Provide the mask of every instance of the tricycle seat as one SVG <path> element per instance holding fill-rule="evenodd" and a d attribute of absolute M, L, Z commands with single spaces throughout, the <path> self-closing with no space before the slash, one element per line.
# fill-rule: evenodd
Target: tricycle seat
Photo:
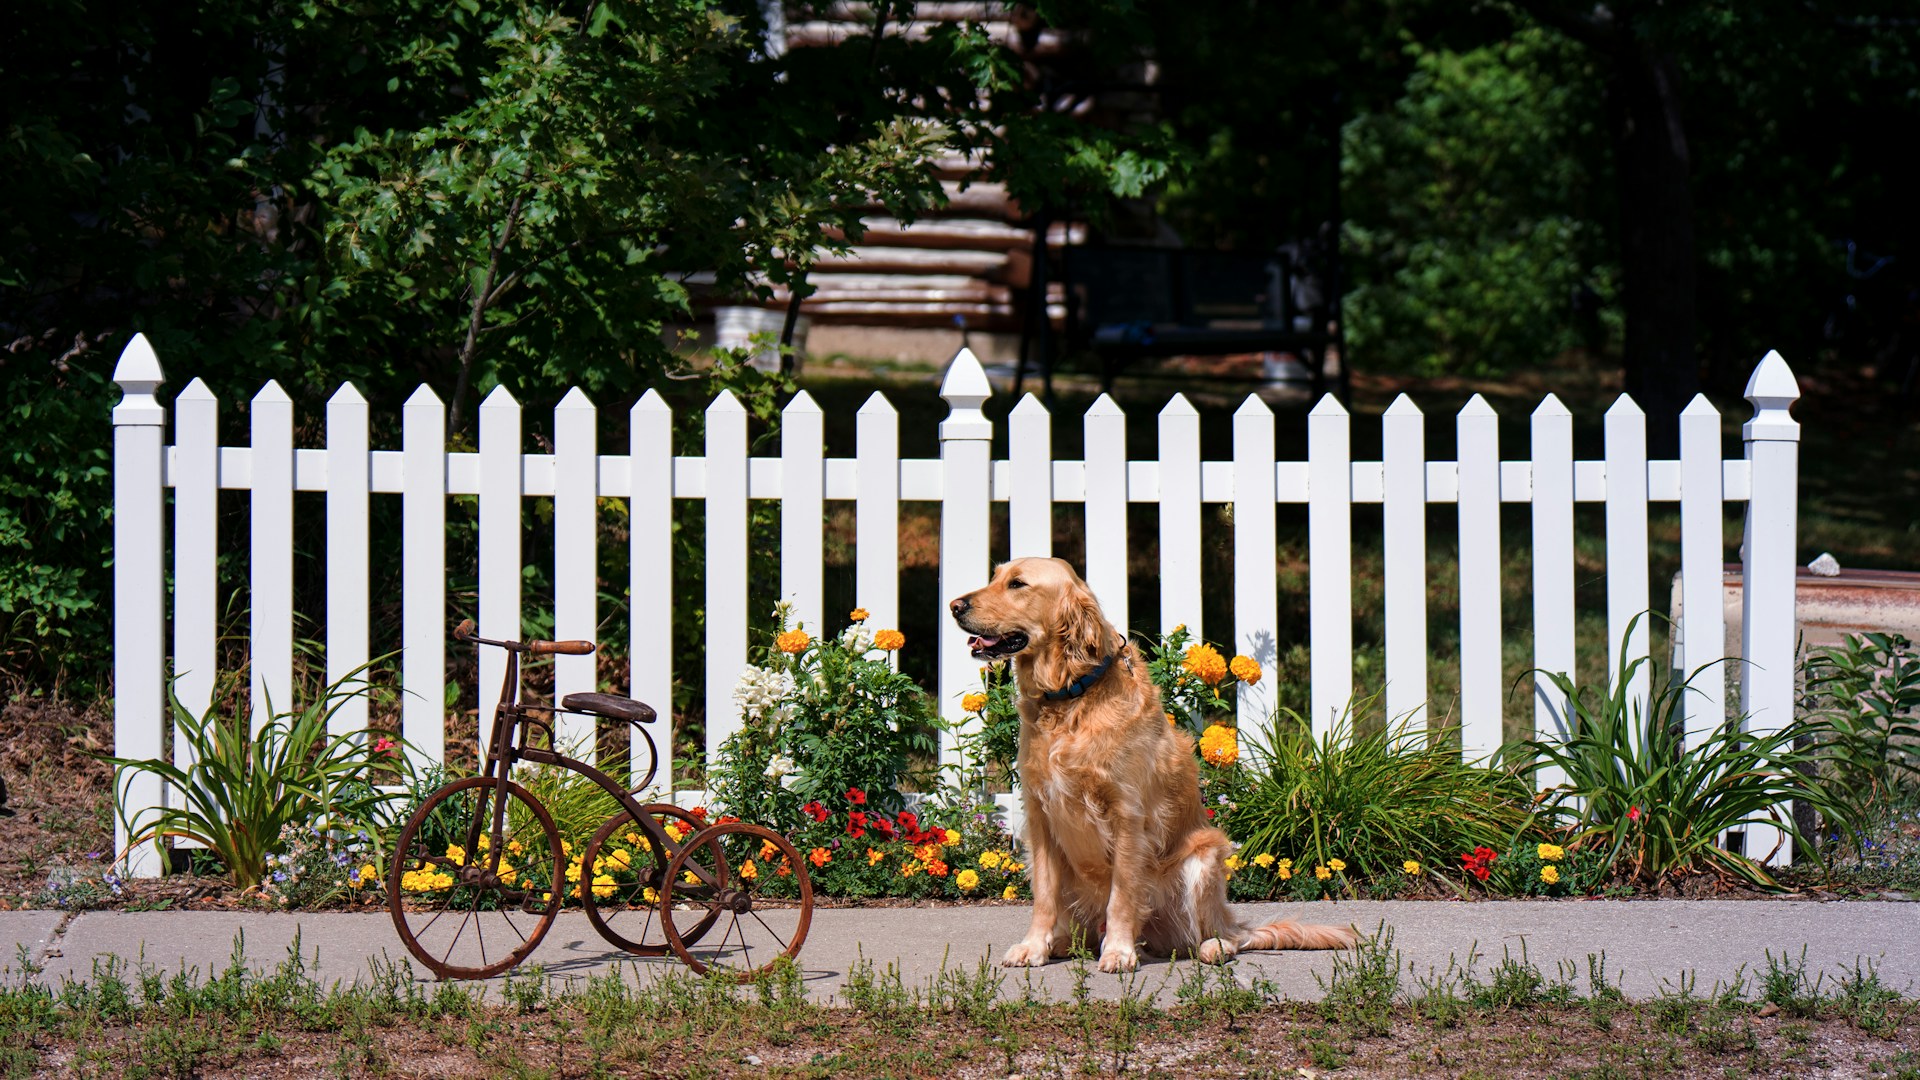
<path fill-rule="evenodd" d="M 656 720 L 656 712 L 652 707 L 630 698 L 614 694 L 581 692 L 566 695 L 562 701 L 562 708 L 567 711 L 585 713 L 636 723 L 650 723 Z"/>

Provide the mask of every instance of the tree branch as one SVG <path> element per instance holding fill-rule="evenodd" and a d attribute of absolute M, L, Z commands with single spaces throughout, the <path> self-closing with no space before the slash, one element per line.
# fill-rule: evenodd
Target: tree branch
<path fill-rule="evenodd" d="M 502 255 L 512 236 L 522 207 L 524 194 L 524 190 L 516 193 L 503 226 L 499 240 L 491 247 L 488 268 L 479 289 L 475 290 L 466 338 L 459 355 L 460 366 L 455 389 L 449 408 L 448 430 L 449 435 L 460 430 L 465 401 L 471 382 L 471 368 L 477 352 L 480 333 L 486 310 L 496 295 L 493 284 L 498 273 Z"/>

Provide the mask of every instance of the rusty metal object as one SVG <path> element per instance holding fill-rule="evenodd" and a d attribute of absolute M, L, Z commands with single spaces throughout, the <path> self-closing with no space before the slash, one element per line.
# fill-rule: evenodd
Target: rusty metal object
<path fill-rule="evenodd" d="M 470 619 L 455 628 L 455 639 L 507 650 L 508 659 L 482 775 L 450 783 L 429 795 L 403 828 L 387 876 L 388 906 L 397 932 L 410 954 L 441 978 L 491 978 L 526 960 L 547 933 L 567 895 L 577 895 L 597 932 L 614 946 L 643 957 L 673 953 L 700 973 L 717 968 L 747 982 L 766 973 L 778 959 L 796 957 L 810 925 L 813 893 L 804 862 L 787 839 L 768 828 L 736 822 L 709 827 L 676 806 L 638 803 L 631 791 L 595 767 L 552 750 L 551 708 L 521 702 L 520 656 L 592 653 L 587 641 L 496 641 L 478 637 Z M 551 816 L 536 798 L 509 778 L 518 761 L 550 764 L 583 774 L 619 802 L 623 808 L 598 829 L 577 864 L 571 864 Z M 615 695 L 570 694 L 562 709 L 643 724 L 655 718 L 650 707 Z M 608 862 L 637 880 L 625 884 L 599 872 Z M 649 780 L 658 766 L 658 752 L 649 737 Z M 723 929 L 718 941 L 704 941 L 716 925 Z"/>
<path fill-rule="evenodd" d="M 1920 641 L 1920 572 L 1841 568 L 1837 574 L 1821 574 L 1802 566 L 1796 577 L 1795 611 L 1802 646 L 1812 648 L 1837 644 L 1850 634 L 1877 631 L 1900 634 Z M 1743 612 L 1743 579 L 1740 563 L 1729 563 L 1724 566 L 1723 604 L 1726 632 L 1723 656 L 1740 656 Z M 1679 625 L 1681 606 L 1679 575 L 1674 576 L 1671 607 L 1675 627 Z"/>

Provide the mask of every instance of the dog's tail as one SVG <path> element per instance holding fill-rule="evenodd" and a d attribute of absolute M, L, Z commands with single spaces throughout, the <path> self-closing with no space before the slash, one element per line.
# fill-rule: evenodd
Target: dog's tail
<path fill-rule="evenodd" d="M 1239 949 L 1244 950 L 1321 950 L 1350 948 L 1356 943 L 1358 935 L 1352 928 L 1313 924 L 1304 924 L 1286 920 L 1243 929 Z"/>

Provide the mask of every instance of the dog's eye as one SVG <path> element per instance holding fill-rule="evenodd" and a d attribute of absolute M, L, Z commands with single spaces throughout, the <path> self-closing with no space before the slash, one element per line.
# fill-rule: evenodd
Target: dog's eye
<path fill-rule="evenodd" d="M 1017 578 L 1011 580 L 1008 584 L 1008 589 L 1015 589 L 1027 587 L 1026 583 Z"/>

